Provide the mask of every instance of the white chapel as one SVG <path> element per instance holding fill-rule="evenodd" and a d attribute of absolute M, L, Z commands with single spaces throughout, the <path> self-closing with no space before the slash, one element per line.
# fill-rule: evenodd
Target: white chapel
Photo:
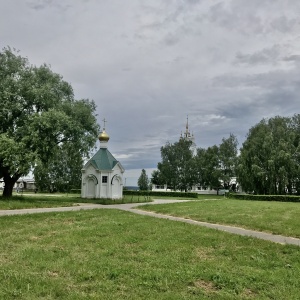
<path fill-rule="evenodd" d="M 105 131 L 105 119 L 104 122 L 104 126 L 102 131 L 99 136 L 100 145 L 100 149 L 96 153 L 84 166 L 82 170 L 81 198 L 96 198 L 117 199 L 121 199 L 123 196 L 123 177 L 124 169 L 119 161 L 111 154 L 107 148 L 107 144 L 109 140 L 109 136 Z"/>

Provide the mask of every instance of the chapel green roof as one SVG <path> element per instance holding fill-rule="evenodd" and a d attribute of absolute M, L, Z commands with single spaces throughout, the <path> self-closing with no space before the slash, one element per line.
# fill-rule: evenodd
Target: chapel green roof
<path fill-rule="evenodd" d="M 96 169 L 103 170 L 112 170 L 118 162 L 111 153 L 106 149 L 108 148 L 100 148 L 94 156 L 89 160 L 85 166 L 87 166 L 90 162 Z"/>

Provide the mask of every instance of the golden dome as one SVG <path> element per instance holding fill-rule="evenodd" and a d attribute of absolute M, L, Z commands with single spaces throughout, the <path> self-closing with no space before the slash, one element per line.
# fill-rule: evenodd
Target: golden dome
<path fill-rule="evenodd" d="M 100 142 L 107 142 L 109 140 L 109 136 L 105 131 L 104 129 L 99 135 L 98 137 Z"/>

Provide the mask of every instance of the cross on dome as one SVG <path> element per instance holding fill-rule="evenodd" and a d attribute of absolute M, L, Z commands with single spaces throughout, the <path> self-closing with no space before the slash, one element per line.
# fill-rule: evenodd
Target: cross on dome
<path fill-rule="evenodd" d="M 103 129 L 104 130 L 105 130 L 105 126 L 107 122 L 107 120 L 105 118 L 102 120 L 104 124 Z"/>
<path fill-rule="evenodd" d="M 100 148 L 102 143 L 102 146 L 107 143 L 109 139 L 109 135 L 105 132 L 105 125 L 107 122 L 105 118 L 103 120 L 104 124 L 102 132 L 99 134 Z"/>

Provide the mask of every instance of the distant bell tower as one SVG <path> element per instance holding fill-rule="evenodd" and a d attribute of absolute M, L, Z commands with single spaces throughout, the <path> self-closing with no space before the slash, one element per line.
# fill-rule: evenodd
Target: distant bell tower
<path fill-rule="evenodd" d="M 185 131 L 183 135 L 181 133 L 181 138 L 183 138 L 184 139 L 192 142 L 191 149 L 192 150 L 194 155 L 196 154 L 196 147 L 194 135 L 193 133 L 191 134 L 189 130 L 188 115 L 187 116 L 186 127 Z"/>

